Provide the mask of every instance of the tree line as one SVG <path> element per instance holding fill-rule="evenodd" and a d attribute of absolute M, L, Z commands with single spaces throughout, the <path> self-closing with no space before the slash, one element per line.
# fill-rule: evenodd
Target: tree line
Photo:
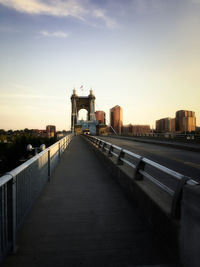
<path fill-rule="evenodd" d="M 12 130 L 6 131 L 0 129 L 0 176 L 1 176 L 7 172 L 8 172 L 20 165 L 34 155 L 34 151 L 30 152 L 26 150 L 28 144 L 30 144 L 34 147 L 38 147 L 42 144 L 43 144 L 47 147 L 51 145 L 56 142 L 56 137 L 52 138 L 48 138 L 44 135 L 40 135 L 38 132 L 37 134 L 32 130 L 27 129 L 14 131 Z"/>

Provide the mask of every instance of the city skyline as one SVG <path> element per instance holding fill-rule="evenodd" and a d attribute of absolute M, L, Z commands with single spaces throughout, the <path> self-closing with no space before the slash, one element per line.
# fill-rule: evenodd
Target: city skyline
<path fill-rule="evenodd" d="M 199 76 L 200 62 L 199 46 L 200 42 L 199 30 L 200 26 L 200 0 L 179 0 L 175 1 L 153 0 L 133 0 L 121 1 L 117 0 L 93 1 L 87 0 L 53 1 L 32 0 L 28 1 L 12 0 L 0 0 L 0 65 L 1 69 L 0 78 L 0 128 L 6 129 L 43 128 L 48 124 L 55 125 L 58 130 L 70 129 L 71 123 L 71 106 L 70 97 L 75 86 L 79 95 L 88 95 L 91 87 L 96 97 L 96 110 L 102 110 L 106 112 L 106 118 L 109 122 L 109 109 L 117 104 L 123 108 L 123 123 L 146 124 L 155 127 L 155 121 L 161 118 L 173 117 L 177 110 L 191 110 L 195 112 L 197 120 L 197 126 L 200 126 L 200 108 L 199 104 L 200 92 L 200 80 Z"/>

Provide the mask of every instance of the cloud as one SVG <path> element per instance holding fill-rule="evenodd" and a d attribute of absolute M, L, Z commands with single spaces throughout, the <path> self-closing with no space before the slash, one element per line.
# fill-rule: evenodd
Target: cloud
<path fill-rule="evenodd" d="M 105 11 L 101 9 L 94 9 L 93 12 L 93 16 L 96 18 L 98 18 L 104 21 L 104 22 L 108 28 L 112 29 L 117 27 L 117 24 L 115 20 L 110 18 L 110 17 L 107 16 Z"/>
<path fill-rule="evenodd" d="M 40 36 L 47 37 L 52 37 L 63 38 L 67 38 L 69 35 L 70 34 L 60 31 L 53 32 L 45 31 L 44 30 L 39 32 Z"/>
<path fill-rule="evenodd" d="M 0 0 L 0 4 L 16 10 L 17 11 L 23 13 L 39 15 L 48 15 L 60 17 L 73 17 L 83 21 L 87 21 L 93 18 L 103 21 L 107 27 L 111 29 L 115 28 L 117 24 L 115 20 L 106 15 L 106 11 L 102 9 L 98 9 L 93 5 L 91 0 L 47 0 L 46 1 L 42 0 Z"/>
<path fill-rule="evenodd" d="M 10 8 L 12 8 L 22 13 L 37 14 L 39 15 L 42 14 L 57 16 L 70 16 L 82 19 L 82 16 L 88 11 L 80 4 L 80 0 L 70 0 L 66 1 L 58 0 L 49 0 L 44 2 L 41 0 L 0 0 L 0 3 Z"/>

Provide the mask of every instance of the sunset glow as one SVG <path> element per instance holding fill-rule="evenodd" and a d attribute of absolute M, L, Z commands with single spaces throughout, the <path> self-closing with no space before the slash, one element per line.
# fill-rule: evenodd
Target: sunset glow
<path fill-rule="evenodd" d="M 57 130 L 70 129 L 71 119 L 71 105 L 70 98 L 73 88 L 77 88 L 77 93 L 81 95 L 88 95 L 91 87 L 96 97 L 96 110 L 102 110 L 106 112 L 107 123 L 109 123 L 109 109 L 116 105 L 123 107 L 123 120 L 124 124 L 130 123 L 155 125 L 156 120 L 166 117 L 174 117 L 177 110 L 190 110 L 195 111 L 198 126 L 200 126 L 200 73 L 200 37 L 199 33 L 200 25 L 200 0 L 128 0 L 124 1 L 118 0 L 95 1 L 89 0 L 48 1 L 36 0 L 0 0 L 0 128 L 4 129 L 45 128 L 47 124 L 56 125 Z"/>

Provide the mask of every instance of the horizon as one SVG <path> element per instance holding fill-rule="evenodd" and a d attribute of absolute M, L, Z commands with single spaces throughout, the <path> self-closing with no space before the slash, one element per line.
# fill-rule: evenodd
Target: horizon
<path fill-rule="evenodd" d="M 33 130 L 39 130 L 46 131 L 46 126 L 48 125 L 45 125 L 44 128 L 27 128 L 27 127 L 19 129 L 15 128 L 15 129 L 8 128 L 10 129 L 0 129 L 1 130 L 9 131 L 10 130 L 17 131 L 17 130 L 21 131 L 21 130 L 23 131 L 24 129 Z M 142 126 L 146 125 L 151 127 L 150 128 L 151 130 L 155 130 L 156 129 L 155 125 L 145 124 L 136 124 L 129 122 L 131 123 L 124 124 L 122 120 L 122 125 L 125 126 L 129 126 L 127 125 L 132 124 L 134 126 Z M 56 128 L 56 132 L 61 131 L 68 131 L 72 129 L 57 129 L 57 126 Z M 177 117 L 173 116 L 175 117 L 169 117 L 168 116 L 158 119 L 157 120 L 168 118 L 173 119 Z M 110 117 L 109 119 L 109 123 L 106 124 L 109 128 L 110 124 Z M 197 128 L 200 127 L 200 125 L 195 124 Z M 80 111 L 84 110 L 84 113 L 87 111 L 82 109 Z M 94 110 L 97 111 L 104 111 L 102 110 Z M 175 113 L 178 111 L 182 111 L 181 110 L 177 110 Z M 123 109 L 122 107 L 122 111 L 123 113 Z M 113 105 L 112 109 L 114 107 Z M 196 112 L 195 115 L 196 117 Z M 118 106 L 117 104 L 116 106 Z M 53 125 L 52 123 L 51 125 Z M 55 124 L 54 126 L 56 126 Z M 81 119 L 82 121 L 82 118 Z M 106 119 L 107 121 L 107 118 Z M 156 121 L 155 122 L 156 124 Z"/>
<path fill-rule="evenodd" d="M 177 110 L 190 110 L 195 112 L 197 126 L 200 127 L 200 79 L 199 75 L 200 63 L 200 55 L 199 51 L 200 41 L 199 29 L 200 25 L 200 0 L 179 0 L 175 1 L 153 0 L 105 0 L 100 2 L 95 0 L 68 0 L 64 1 L 36 0 L 23 1 L 17 0 L 0 0 L 0 54 L 1 58 L 0 65 L 1 69 L 0 78 L 0 128 L 7 130 L 14 129 L 18 130 L 27 128 L 32 129 L 42 129 L 49 125 L 55 125 L 58 131 L 71 129 L 71 96 L 74 87 L 79 95 L 83 94 L 87 96 L 92 87 L 96 100 L 96 110 L 103 110 L 106 114 L 106 120 L 110 123 L 109 110 L 117 104 L 123 108 L 123 124 L 146 125 L 155 128 L 155 121 L 167 117 L 174 118 Z"/>

